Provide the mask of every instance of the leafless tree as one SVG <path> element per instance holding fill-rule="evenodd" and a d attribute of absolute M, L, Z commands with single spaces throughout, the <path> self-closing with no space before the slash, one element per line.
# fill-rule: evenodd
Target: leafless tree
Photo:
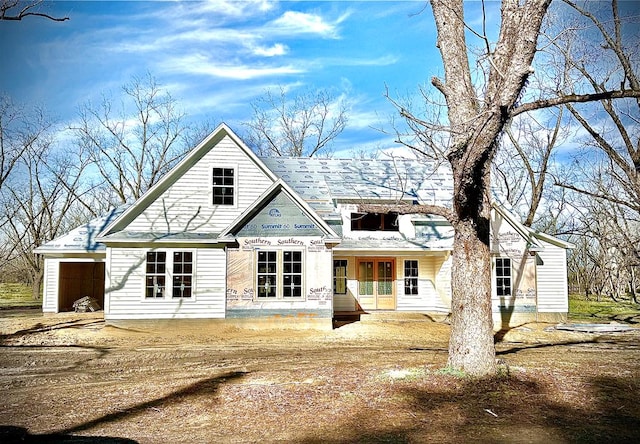
<path fill-rule="evenodd" d="M 640 221 L 632 210 L 625 206 L 616 204 L 603 199 L 597 199 L 584 195 L 575 197 L 575 212 L 582 223 L 574 238 L 576 249 L 570 253 L 569 265 L 570 275 L 577 288 L 587 296 L 594 295 L 599 301 L 602 296 L 607 296 L 617 301 L 629 294 L 632 300 L 637 303 L 638 277 L 640 270 Z"/>
<path fill-rule="evenodd" d="M 563 125 L 563 109 L 559 108 L 550 120 L 541 121 L 527 116 L 521 116 L 515 119 L 505 131 L 506 137 L 500 145 L 493 163 L 493 174 L 497 179 L 494 184 L 509 205 L 523 214 L 523 225 L 531 227 L 536 223 L 536 228 L 546 232 L 559 230 L 552 221 L 540 216 L 540 208 L 544 197 L 548 204 L 552 193 L 548 178 L 559 175 L 555 172 L 554 152 L 558 145 L 567 140 L 567 135 Z M 552 209 L 547 206 L 544 207 L 546 213 Z M 553 203 L 559 203 L 562 207 L 562 200 Z M 561 194 L 557 196 L 562 198 Z"/>
<path fill-rule="evenodd" d="M 433 134 L 445 130 L 447 144 L 433 154 L 442 154 L 453 170 L 454 192 L 452 207 L 446 208 L 425 205 L 391 209 L 397 212 L 423 212 L 441 215 L 449 220 L 455 231 L 452 259 L 452 328 L 449 346 L 449 366 L 476 376 L 492 374 L 496 371 L 491 301 L 491 276 L 489 246 L 491 163 L 509 121 L 520 114 L 566 104 L 640 96 L 640 90 L 621 85 L 595 92 L 560 94 L 528 100 L 526 85 L 533 71 L 533 62 L 543 21 L 550 4 L 550 0 L 533 0 L 529 1 L 505 0 L 501 2 L 500 30 L 496 42 L 491 41 L 484 26 L 479 30 L 471 28 L 465 20 L 463 1 L 430 0 L 438 36 L 437 44 L 443 60 L 444 80 L 434 76 L 431 83 L 442 95 L 446 104 L 446 127 L 404 109 L 398 111 L 419 134 L 417 140 L 423 142 L 417 149 L 424 150 L 439 144 L 430 142 Z M 475 62 L 485 65 L 486 77 L 472 75 L 467 35 L 476 35 L 484 48 Z"/>
<path fill-rule="evenodd" d="M 3 248 L 0 260 L 0 269 L 8 275 L 20 275 L 31 284 L 34 300 L 39 298 L 43 273 L 42 258 L 33 253 L 33 249 L 39 246 L 45 241 L 55 237 L 71 227 L 67 222 L 80 194 L 79 187 L 81 183 L 82 172 L 68 153 L 57 153 L 52 144 L 53 138 L 51 131 L 46 131 L 47 125 L 43 125 L 43 129 L 24 151 L 14 166 L 14 173 L 4 183 L 0 193 L 2 209 L 5 219 L 0 231 Z"/>
<path fill-rule="evenodd" d="M 607 167 L 602 172 L 608 179 L 587 175 L 581 183 L 570 183 L 561 179 L 557 181 L 559 185 L 589 196 L 626 206 L 640 215 L 640 99 L 637 95 L 630 99 L 618 100 L 606 96 L 607 91 L 614 89 L 640 91 L 640 50 L 637 37 L 630 39 L 640 20 L 638 16 L 621 16 L 617 0 L 610 2 L 608 11 L 603 11 L 601 3 L 591 4 L 565 0 L 566 4 L 579 14 L 580 21 L 558 38 L 552 40 L 553 48 L 563 56 L 563 64 L 556 68 L 574 80 L 566 85 L 560 94 L 569 95 L 582 91 L 603 95 L 601 100 L 585 104 L 566 103 L 566 107 L 585 134 L 581 140 L 583 147 L 577 160 L 582 161 L 586 158 L 605 157 Z M 581 29 L 590 29 L 588 34 L 577 32 Z M 595 42 L 599 51 L 592 50 Z"/>
<path fill-rule="evenodd" d="M 29 112 L 21 105 L 16 104 L 10 97 L 3 95 L 0 98 L 0 188 L 11 174 L 24 153 L 33 148 L 34 146 L 43 136 L 47 132 L 51 125 L 45 118 L 43 111 L 37 108 Z"/>
<path fill-rule="evenodd" d="M 330 147 L 335 138 L 345 129 L 348 120 L 346 106 L 343 99 L 335 96 L 328 90 L 306 91 L 292 97 L 282 86 L 277 94 L 270 91 L 252 103 L 253 114 L 252 119 L 244 124 L 248 129 L 247 142 L 260 156 L 310 157 L 330 154 Z"/>
<path fill-rule="evenodd" d="M 36 17 L 41 17 L 49 20 L 61 22 L 69 20 L 69 16 L 57 17 L 43 11 L 41 7 L 45 2 L 42 0 L 32 1 L 10 0 L 3 0 L 0 4 L 0 20 L 19 21 L 31 16 Z"/>
<path fill-rule="evenodd" d="M 101 103 L 95 107 L 91 102 L 80 107 L 78 123 L 71 127 L 77 137 L 81 155 L 93 163 L 99 176 L 106 186 L 100 193 L 110 206 L 117 206 L 138 198 L 153 185 L 191 148 L 195 138 L 202 136 L 203 131 L 193 129 L 189 130 L 185 120 L 185 114 L 179 110 L 176 100 L 167 92 L 162 89 L 151 75 L 141 78 L 135 77 L 131 82 L 123 87 L 123 99 L 119 104 L 105 95 Z"/>

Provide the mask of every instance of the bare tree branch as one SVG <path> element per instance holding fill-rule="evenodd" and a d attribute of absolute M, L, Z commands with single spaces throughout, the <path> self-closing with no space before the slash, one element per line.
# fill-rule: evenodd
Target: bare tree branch
<path fill-rule="evenodd" d="M 539 100 L 521 105 L 514 108 L 509 114 L 514 117 L 523 113 L 573 103 L 578 103 L 595 102 L 605 100 L 628 98 L 640 98 L 640 89 L 623 89 L 625 90 L 606 91 L 583 94 L 568 94 L 553 98 Z"/>
<path fill-rule="evenodd" d="M 60 17 L 56 17 L 46 13 L 37 10 L 40 5 L 44 3 L 44 0 L 28 2 L 22 7 L 20 0 L 2 0 L 0 7 L 0 20 L 13 21 L 20 21 L 29 16 L 39 17 L 58 22 L 63 22 L 69 20 L 69 16 Z"/>

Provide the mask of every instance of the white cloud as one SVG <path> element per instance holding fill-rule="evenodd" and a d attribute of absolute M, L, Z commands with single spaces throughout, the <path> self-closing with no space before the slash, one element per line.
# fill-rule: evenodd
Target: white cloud
<path fill-rule="evenodd" d="M 288 46 L 278 43 L 269 47 L 257 46 L 253 48 L 253 52 L 255 55 L 267 57 L 280 56 L 287 54 L 289 50 Z"/>
<path fill-rule="evenodd" d="M 185 42 L 210 43 L 214 42 L 229 43 L 239 43 L 253 40 L 256 36 L 248 31 L 226 28 L 213 28 L 205 29 L 200 28 L 182 32 L 177 32 L 162 38 L 156 40 L 153 45 L 164 45 L 177 42 Z"/>
<path fill-rule="evenodd" d="M 233 64 L 226 62 L 217 62 L 202 54 L 192 54 L 179 57 L 167 58 L 161 63 L 161 67 L 168 72 L 179 72 L 185 74 L 194 74 L 233 79 L 240 80 L 245 80 L 268 76 L 294 74 L 304 72 L 300 69 L 289 65 L 281 66 L 265 66 L 238 64 Z"/>
<path fill-rule="evenodd" d="M 205 15 L 214 15 L 221 19 L 232 18 L 246 18 L 250 16 L 261 15 L 271 10 L 275 7 L 276 3 L 269 0 L 208 0 L 203 2 L 199 1 L 198 2 L 186 1 L 171 3 L 174 6 L 169 10 L 171 19 L 179 22 L 183 20 L 190 21 L 197 17 L 201 17 Z M 166 18 L 167 9 L 163 9 L 155 14 L 155 18 Z"/>
<path fill-rule="evenodd" d="M 338 38 L 338 32 L 336 24 L 326 22 L 322 17 L 318 15 L 294 11 L 286 11 L 282 16 L 272 22 L 267 26 L 271 32 L 288 35 L 313 34 L 319 35 L 325 38 Z"/>

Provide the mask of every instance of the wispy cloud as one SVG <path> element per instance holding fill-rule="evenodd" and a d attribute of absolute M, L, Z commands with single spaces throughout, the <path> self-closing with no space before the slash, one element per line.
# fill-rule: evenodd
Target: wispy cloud
<path fill-rule="evenodd" d="M 367 58 L 355 57 L 347 59 L 342 58 L 340 59 L 329 59 L 325 61 L 328 64 L 334 64 L 342 66 L 387 66 L 395 64 L 399 61 L 399 57 L 391 55 L 386 55 L 381 57 L 373 58 Z"/>
<path fill-rule="evenodd" d="M 209 56 L 202 54 L 189 54 L 189 55 L 167 58 L 162 61 L 159 65 L 165 72 L 178 72 L 186 74 L 194 74 L 240 80 L 244 80 L 277 75 L 296 74 L 304 71 L 300 68 L 289 65 L 277 66 L 260 66 L 256 64 L 249 65 L 245 64 L 234 64 L 227 62 L 222 62 L 211 60 Z"/>
<path fill-rule="evenodd" d="M 278 35 L 282 34 L 290 36 L 307 34 L 316 35 L 325 38 L 335 39 L 340 38 L 337 25 L 345 18 L 343 17 L 332 23 L 325 21 L 323 17 L 315 14 L 293 11 L 287 11 L 282 15 L 265 26 L 269 33 Z"/>

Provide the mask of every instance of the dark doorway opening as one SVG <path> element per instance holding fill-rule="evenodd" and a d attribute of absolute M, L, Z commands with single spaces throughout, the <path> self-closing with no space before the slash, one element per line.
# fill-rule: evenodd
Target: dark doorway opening
<path fill-rule="evenodd" d="M 98 262 L 60 262 L 59 278 L 59 298 L 58 311 L 73 311 L 73 303 L 77 300 L 83 297 L 88 296 L 98 301 L 101 308 L 104 308 L 104 288 L 105 264 Z"/>

